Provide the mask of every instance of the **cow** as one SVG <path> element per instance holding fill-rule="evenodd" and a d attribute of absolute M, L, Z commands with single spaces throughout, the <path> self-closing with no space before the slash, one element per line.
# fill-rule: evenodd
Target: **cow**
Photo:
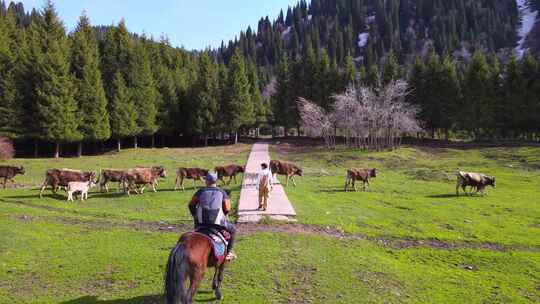
<path fill-rule="evenodd" d="M 231 181 L 234 179 L 235 184 L 237 183 L 236 176 L 237 174 L 241 173 L 245 173 L 245 166 L 236 165 L 232 164 L 234 165 L 222 166 L 218 166 L 214 169 L 217 174 L 219 179 L 225 184 L 224 177 L 229 177 L 229 179 L 226 185 L 230 185 Z"/>
<path fill-rule="evenodd" d="M 42 185 L 39 195 L 41 199 L 43 193 L 47 186 L 51 186 L 53 193 L 56 193 L 60 187 L 67 187 L 69 182 L 88 182 L 92 181 L 95 182 L 95 178 L 96 176 L 95 172 L 85 172 L 76 170 L 66 169 L 48 169 L 46 173 L 45 179 Z"/>
<path fill-rule="evenodd" d="M 127 192 L 128 196 L 130 195 L 130 190 L 137 186 L 143 186 L 140 190 L 135 189 L 136 193 L 140 194 L 144 193 L 144 190 L 147 185 L 152 185 L 153 192 L 157 192 L 156 187 L 156 182 L 158 178 L 166 178 L 166 171 L 164 167 L 158 166 L 160 167 L 144 168 L 137 168 L 126 171 L 123 175 L 122 179 L 122 183 L 124 186 L 124 191 Z"/>
<path fill-rule="evenodd" d="M 176 179 L 175 186 L 174 190 L 176 191 L 180 186 L 182 189 L 182 191 L 185 191 L 184 183 L 184 179 L 192 179 L 194 187 L 196 186 L 196 181 L 199 180 L 203 181 L 205 176 L 209 174 L 209 170 L 198 168 L 178 168 L 176 172 Z"/>
<path fill-rule="evenodd" d="M 86 199 L 88 199 L 88 193 L 90 189 L 96 186 L 96 183 L 93 181 L 89 181 L 87 182 L 69 182 L 67 186 L 67 192 L 68 196 L 67 200 L 73 202 L 73 195 L 80 192 L 81 197 L 80 200 L 82 201 Z"/>
<path fill-rule="evenodd" d="M 121 182 L 122 182 L 122 178 L 126 170 L 104 169 L 102 169 L 100 173 L 98 181 L 100 189 L 102 193 L 104 188 L 108 194 L 109 190 L 107 184 L 110 182 L 118 182 L 118 191 L 120 190 Z"/>
<path fill-rule="evenodd" d="M 477 173 L 460 171 L 455 175 L 457 175 L 456 196 L 459 196 L 459 188 L 461 187 L 464 193 L 467 195 L 466 187 L 469 186 L 471 187 L 470 195 L 473 195 L 472 190 L 476 189 L 475 194 L 479 192 L 483 195 L 485 195 L 484 189 L 488 186 L 495 187 L 495 177 L 486 175 L 481 173 Z"/>
<path fill-rule="evenodd" d="M 363 191 L 366 191 L 366 183 L 368 187 L 369 185 L 369 179 L 372 178 L 376 178 L 377 174 L 377 169 L 373 168 L 374 169 L 349 169 L 348 168 L 346 177 L 345 188 L 344 187 L 345 192 L 348 192 L 349 186 L 351 186 L 352 185 L 355 191 L 359 191 L 358 190 L 356 186 L 356 181 L 362 181 L 363 185 Z"/>
<path fill-rule="evenodd" d="M 12 182 L 14 185 L 15 181 L 12 179 L 17 175 L 23 175 L 25 174 L 25 170 L 23 166 L 0 166 L 0 178 L 4 178 L 3 184 L 3 188 L 6 189 L 8 180 Z"/>
<path fill-rule="evenodd" d="M 296 185 L 294 177 L 295 175 L 299 176 L 303 176 L 303 170 L 296 165 L 292 163 L 284 161 L 275 160 L 271 160 L 270 163 L 270 167 L 275 179 L 275 175 L 285 175 L 286 177 L 286 185 L 284 186 L 288 186 L 289 179 L 291 179 L 293 183 L 293 184 L 296 188 Z"/>

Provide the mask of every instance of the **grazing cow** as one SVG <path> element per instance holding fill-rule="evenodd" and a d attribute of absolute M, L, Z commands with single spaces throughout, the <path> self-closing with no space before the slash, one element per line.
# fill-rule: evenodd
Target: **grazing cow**
<path fill-rule="evenodd" d="M 68 196 L 67 200 L 73 202 L 73 195 L 79 192 L 81 196 L 80 200 L 82 201 L 86 199 L 88 199 L 88 193 L 90 189 L 96 186 L 95 182 L 93 181 L 90 181 L 86 182 L 69 182 L 67 186 L 67 192 Z"/>
<path fill-rule="evenodd" d="M 100 175 L 98 181 L 100 188 L 100 190 L 102 193 L 104 188 L 107 193 L 109 192 L 108 185 L 106 185 L 110 182 L 118 182 L 118 191 L 120 190 L 121 182 L 122 182 L 122 178 L 126 170 L 103 169 L 102 169 L 100 173 Z"/>
<path fill-rule="evenodd" d="M 275 175 L 285 175 L 286 177 L 286 185 L 284 186 L 288 186 L 289 179 L 291 179 L 293 183 L 294 187 L 296 185 L 294 177 L 295 175 L 299 176 L 303 176 L 303 172 L 301 168 L 300 168 L 296 165 L 292 163 L 283 161 L 275 160 L 271 160 L 270 162 L 270 166 L 271 170 L 275 178 Z"/>
<path fill-rule="evenodd" d="M 466 187 L 469 186 L 471 187 L 470 195 L 473 195 L 472 190 L 476 188 L 476 193 L 480 192 L 484 196 L 484 190 L 486 186 L 490 186 L 495 187 L 495 177 L 490 176 L 480 173 L 475 173 L 459 171 L 457 174 L 456 195 L 459 196 L 459 188 L 461 187 L 464 193 L 467 195 Z"/>
<path fill-rule="evenodd" d="M 15 183 L 13 179 L 16 175 L 24 175 L 25 171 L 24 167 L 20 166 L 0 166 L 0 178 L 4 178 L 3 186 L 4 190 L 6 188 L 8 180 L 12 182 L 13 184 Z"/>
<path fill-rule="evenodd" d="M 231 181 L 234 179 L 235 184 L 237 183 L 236 176 L 237 174 L 241 173 L 245 173 L 245 166 L 236 165 L 232 164 L 234 165 L 222 166 L 218 166 L 214 169 L 217 174 L 219 179 L 225 184 L 224 177 L 229 177 L 229 182 L 228 180 L 227 185 L 230 185 Z"/>
<path fill-rule="evenodd" d="M 363 185 L 363 191 L 366 191 L 366 183 L 369 187 L 369 179 L 371 178 L 375 178 L 377 173 L 377 171 L 374 167 L 374 169 L 351 169 L 347 170 L 347 173 L 345 185 L 345 192 L 348 192 L 349 187 L 352 183 L 352 185 L 355 191 L 359 191 L 358 190 L 356 186 L 356 181 L 362 181 Z"/>
<path fill-rule="evenodd" d="M 134 189 L 135 193 L 142 194 L 146 186 L 151 184 L 153 192 L 157 192 L 156 187 L 156 180 L 159 178 L 166 178 L 166 171 L 164 167 L 158 166 L 160 167 L 146 168 L 138 168 L 126 171 L 122 178 L 122 182 L 124 186 L 124 191 L 130 196 L 130 190 L 137 186 L 142 186 L 141 190 Z"/>
<path fill-rule="evenodd" d="M 196 186 L 196 181 L 199 180 L 203 181 L 205 176 L 209 174 L 209 170 L 198 168 L 178 168 L 176 172 L 176 181 L 174 190 L 176 191 L 180 186 L 184 192 L 185 190 L 184 183 L 184 179 L 192 179 L 194 187 Z"/>
<path fill-rule="evenodd" d="M 46 175 L 40 191 L 40 199 L 43 193 L 47 186 L 51 186 L 53 193 L 56 193 L 60 187 L 67 187 L 69 182 L 88 182 L 92 181 L 95 182 L 95 178 L 96 176 L 95 172 L 85 172 L 76 170 L 66 169 L 50 169 L 46 171 Z"/>

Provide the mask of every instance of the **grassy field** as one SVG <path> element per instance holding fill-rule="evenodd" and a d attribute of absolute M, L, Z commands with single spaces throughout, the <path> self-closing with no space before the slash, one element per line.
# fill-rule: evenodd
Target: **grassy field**
<path fill-rule="evenodd" d="M 366 153 L 342 149 L 330 152 L 315 147 L 280 145 L 273 146 L 274 157 L 292 160 L 302 165 L 307 173 L 296 188 L 286 189 L 298 213 L 298 225 L 284 225 L 268 222 L 258 225 L 242 226 L 237 251 L 240 258 L 228 268 L 224 284 L 224 303 L 536 303 L 540 301 L 540 148 L 443 149 L 418 147 L 407 147 L 395 152 Z M 221 164 L 245 162 L 249 151 L 248 144 L 228 147 L 201 149 L 129 150 L 116 154 L 78 159 L 13 160 L 8 163 L 25 165 L 28 174 L 16 180 L 23 188 L 0 190 L 0 303 L 99 303 L 114 304 L 137 303 L 161 303 L 163 270 L 170 249 L 191 223 L 185 204 L 193 193 L 190 181 L 186 193 L 173 192 L 174 168 L 180 166 L 212 167 Z M 63 195 L 38 198 L 36 188 L 41 182 L 46 168 L 67 167 L 79 169 L 126 168 L 137 165 L 164 165 L 168 170 L 168 178 L 160 182 L 159 192 L 129 197 L 115 193 L 105 194 L 92 193 L 88 202 L 67 204 Z M 497 176 L 497 189 L 489 189 L 486 197 L 454 197 L 455 181 L 454 172 L 458 169 L 482 171 Z M 346 167 L 377 167 L 380 171 L 369 192 L 347 193 L 342 192 Z M 197 298 L 198 302 L 210 302 L 213 298 L 207 281 Z M 238 200 L 239 187 L 233 185 L 233 199 Z"/>

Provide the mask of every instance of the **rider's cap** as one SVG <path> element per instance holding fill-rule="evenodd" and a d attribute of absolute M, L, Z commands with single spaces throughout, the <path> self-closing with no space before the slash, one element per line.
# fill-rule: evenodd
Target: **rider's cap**
<path fill-rule="evenodd" d="M 208 173 L 210 174 L 206 175 L 205 179 L 206 181 L 214 183 L 217 182 L 218 178 L 217 174 L 213 173 Z"/>

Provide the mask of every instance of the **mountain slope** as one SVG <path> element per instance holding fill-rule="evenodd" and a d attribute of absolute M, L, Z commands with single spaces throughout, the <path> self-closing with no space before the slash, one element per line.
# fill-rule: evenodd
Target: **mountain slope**
<path fill-rule="evenodd" d="M 469 51 L 479 49 L 486 51 L 512 50 L 518 46 L 520 54 L 529 46 L 527 38 L 529 32 L 534 34 L 540 30 L 533 27 L 538 0 L 350 0 L 313 0 L 308 4 L 305 0 L 301 0 L 297 5 L 282 13 L 273 21 L 267 17 L 260 20 L 256 31 L 250 28 L 240 34 L 238 38 L 219 48 L 219 55 L 227 62 L 233 49 L 238 46 L 261 66 L 275 66 L 282 55 L 297 56 L 311 47 L 318 52 L 324 49 L 332 60 L 341 65 L 348 53 L 353 56 L 358 64 L 368 66 L 379 62 L 389 51 L 393 51 L 401 62 L 411 62 L 416 55 L 427 53 L 431 48 L 440 54 L 457 52 L 457 56 L 463 55 L 459 50 L 465 49 Z M 524 14 L 522 22 L 519 7 Z"/>

